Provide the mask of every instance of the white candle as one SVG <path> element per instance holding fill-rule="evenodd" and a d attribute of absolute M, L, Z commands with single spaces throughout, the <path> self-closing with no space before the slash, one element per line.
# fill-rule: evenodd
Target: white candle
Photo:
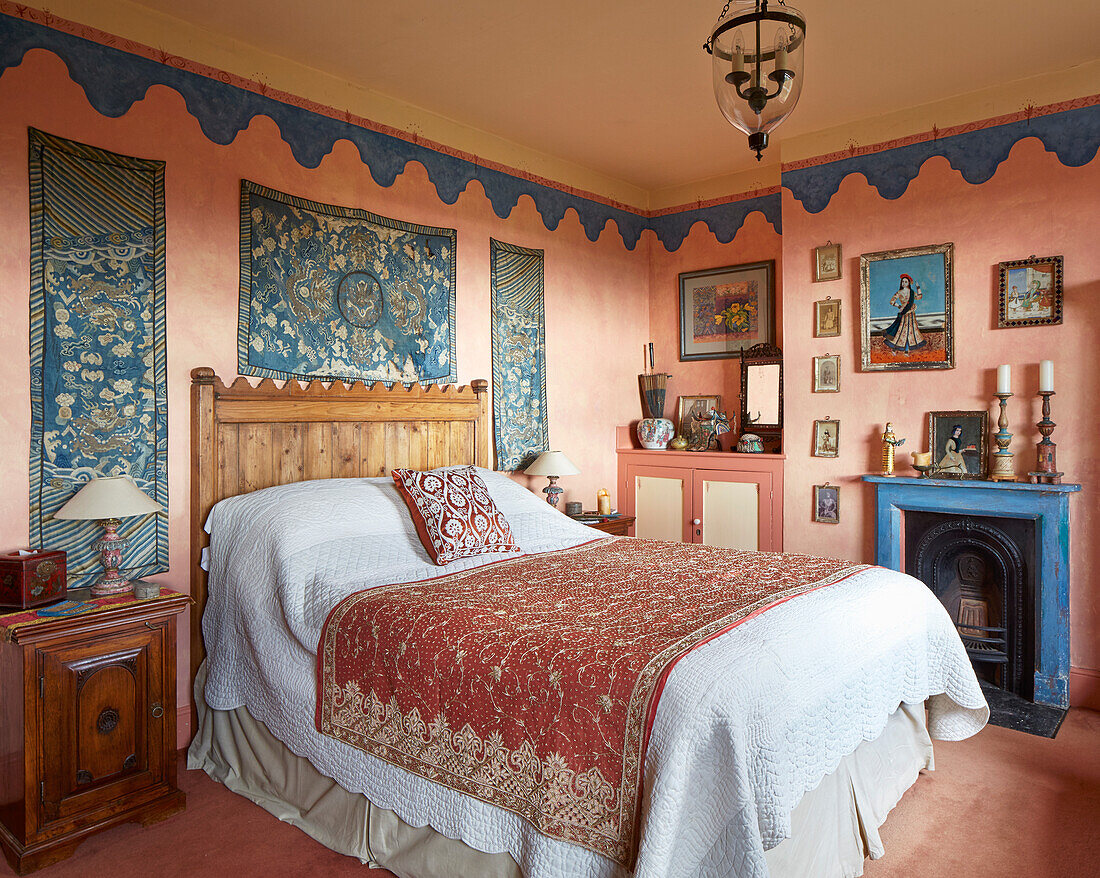
<path fill-rule="evenodd" d="M 785 43 L 783 44 L 778 44 L 775 49 L 775 67 L 776 71 L 788 69 L 788 53 Z"/>
<path fill-rule="evenodd" d="M 740 73 L 744 71 L 744 56 L 742 47 L 739 44 L 734 46 L 731 53 L 731 67 L 733 73 Z"/>
<path fill-rule="evenodd" d="M 1010 365 L 1006 364 L 998 365 L 997 376 L 997 393 L 1002 394 L 1007 394 L 1011 393 L 1011 374 Z"/>
<path fill-rule="evenodd" d="M 1053 392 L 1053 360 L 1044 360 L 1040 362 L 1040 369 L 1039 390 L 1042 392 Z"/>

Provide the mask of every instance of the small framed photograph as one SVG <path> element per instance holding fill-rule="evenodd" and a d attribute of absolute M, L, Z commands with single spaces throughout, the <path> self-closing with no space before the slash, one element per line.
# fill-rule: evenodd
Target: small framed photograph
<path fill-rule="evenodd" d="M 839 524 L 839 486 L 834 486 L 826 482 L 824 485 L 813 485 L 813 521 L 822 523 Z"/>
<path fill-rule="evenodd" d="M 1040 257 L 1032 257 L 1026 259 L 999 263 L 998 328 L 1005 328 L 1062 324 L 1063 305 L 1063 256 Z"/>
<path fill-rule="evenodd" d="M 695 396 L 679 396 L 678 401 L 678 430 L 680 435 L 687 439 L 689 448 L 705 447 L 707 442 L 707 426 L 700 419 L 705 417 L 709 411 L 714 410 L 721 411 L 721 395 L 699 395 Z"/>
<path fill-rule="evenodd" d="M 834 244 L 830 241 L 825 245 L 814 248 L 814 282 L 833 281 L 841 278 L 841 244 Z"/>
<path fill-rule="evenodd" d="M 738 356 L 741 351 L 762 343 L 775 344 L 775 333 L 774 260 L 679 274 L 680 298 L 680 361 L 730 358 Z"/>
<path fill-rule="evenodd" d="M 825 354 L 825 355 L 813 358 L 813 393 L 840 392 L 840 355 Z"/>
<path fill-rule="evenodd" d="M 826 300 L 814 301 L 815 310 L 814 337 L 819 338 L 835 337 L 841 335 L 841 302 L 827 296 Z"/>
<path fill-rule="evenodd" d="M 812 456 L 833 458 L 838 457 L 839 449 L 839 432 L 840 424 L 839 420 L 815 420 L 813 430 L 813 443 Z"/>
<path fill-rule="evenodd" d="M 984 411 L 945 411 L 929 413 L 929 445 L 932 455 L 932 468 L 929 474 L 937 478 L 982 479 L 988 473 L 988 413 Z"/>
<path fill-rule="evenodd" d="M 953 243 L 861 254 L 860 259 L 861 318 L 861 354 L 863 371 L 892 371 L 954 368 L 953 291 Z"/>

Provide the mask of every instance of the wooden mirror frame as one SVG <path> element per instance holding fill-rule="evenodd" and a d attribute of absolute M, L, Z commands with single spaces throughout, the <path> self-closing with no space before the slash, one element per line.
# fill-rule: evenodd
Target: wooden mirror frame
<path fill-rule="evenodd" d="M 765 450 L 771 453 L 779 453 L 782 449 L 783 409 L 783 361 L 781 348 L 769 343 L 761 343 L 741 352 L 740 425 L 740 433 L 750 432 L 758 435 L 764 440 Z M 771 365 L 775 364 L 779 366 L 778 401 L 778 423 L 762 425 L 750 424 L 748 420 L 748 371 L 751 366 Z"/>

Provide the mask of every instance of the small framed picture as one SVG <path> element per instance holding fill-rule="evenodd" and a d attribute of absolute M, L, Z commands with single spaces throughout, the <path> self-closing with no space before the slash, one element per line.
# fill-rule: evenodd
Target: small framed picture
<path fill-rule="evenodd" d="M 825 354 L 825 355 L 813 358 L 813 393 L 840 392 L 840 355 Z"/>
<path fill-rule="evenodd" d="M 822 523 L 839 524 L 839 486 L 834 486 L 826 482 L 824 485 L 813 485 L 813 521 Z"/>
<path fill-rule="evenodd" d="M 825 245 L 814 248 L 814 282 L 833 281 L 841 278 L 841 244 L 834 244 L 830 241 Z"/>
<path fill-rule="evenodd" d="M 839 420 L 815 420 L 813 430 L 813 444 L 812 455 L 816 457 L 828 457 L 833 458 L 838 457 L 839 449 L 839 434 L 840 424 Z"/>
<path fill-rule="evenodd" d="M 678 400 L 678 432 L 688 441 L 688 448 L 705 447 L 707 442 L 707 428 L 704 422 L 700 419 L 705 417 L 709 411 L 714 410 L 721 411 L 720 395 L 699 395 L 695 396 L 680 396 Z"/>
<path fill-rule="evenodd" d="M 1026 259 L 999 263 L 998 328 L 1004 328 L 1061 324 L 1063 307 L 1063 256 L 1040 257 L 1032 257 Z"/>
<path fill-rule="evenodd" d="M 937 478 L 982 479 L 986 474 L 988 463 L 988 413 L 984 411 L 945 411 L 929 413 L 929 445 L 932 455 L 932 469 L 930 474 Z"/>
<path fill-rule="evenodd" d="M 841 302 L 828 297 L 826 299 L 814 302 L 815 312 L 814 337 L 818 338 L 835 337 L 841 335 Z"/>

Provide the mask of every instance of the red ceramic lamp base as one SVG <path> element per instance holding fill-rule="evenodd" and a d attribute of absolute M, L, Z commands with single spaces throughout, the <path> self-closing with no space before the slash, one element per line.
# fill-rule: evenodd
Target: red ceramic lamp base
<path fill-rule="evenodd" d="M 128 544 L 127 540 L 116 533 L 120 523 L 118 519 L 108 519 L 104 521 L 105 536 L 92 547 L 101 552 L 101 559 L 106 572 L 104 577 L 91 588 L 92 596 L 101 596 L 128 593 L 133 590 L 130 581 L 119 576 L 118 569 L 122 553 Z"/>

